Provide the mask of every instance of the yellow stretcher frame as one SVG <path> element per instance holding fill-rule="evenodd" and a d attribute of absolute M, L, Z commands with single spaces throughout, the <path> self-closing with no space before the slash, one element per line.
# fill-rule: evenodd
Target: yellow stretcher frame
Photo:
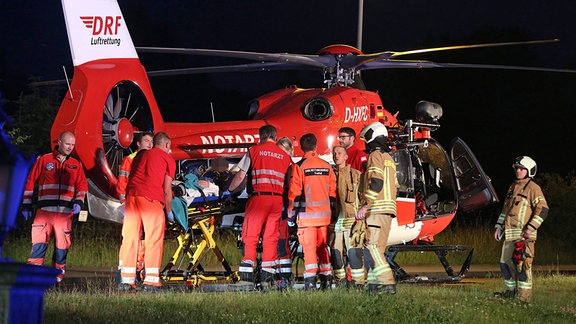
<path fill-rule="evenodd" d="M 239 281 L 239 276 L 237 271 L 232 271 L 231 267 L 221 251 L 218 247 L 213 235 L 216 229 L 216 218 L 221 215 L 221 206 L 219 203 L 215 205 L 209 205 L 198 207 L 190 207 L 188 217 L 189 225 L 188 229 L 184 230 L 177 224 L 170 226 L 168 231 L 178 231 L 178 246 L 169 262 L 160 273 L 161 279 L 166 282 L 184 281 L 187 287 L 199 287 L 202 283 L 207 281 L 213 283 L 221 282 L 232 283 Z M 202 259 L 206 256 L 209 251 L 212 251 L 223 268 L 223 272 L 209 272 L 205 271 L 201 264 Z M 186 268 L 182 268 L 186 260 L 188 261 Z"/>

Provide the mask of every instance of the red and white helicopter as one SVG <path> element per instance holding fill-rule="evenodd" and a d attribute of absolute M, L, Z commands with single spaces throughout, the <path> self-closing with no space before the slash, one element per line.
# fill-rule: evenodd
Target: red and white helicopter
<path fill-rule="evenodd" d="M 119 202 L 115 196 L 116 176 L 122 157 L 132 152 L 134 134 L 142 131 L 167 132 L 172 139 L 172 155 L 178 161 L 228 159 L 240 158 L 250 146 L 258 142 L 258 128 L 268 123 L 278 128 L 278 135 L 290 137 L 295 145 L 295 159 L 302 155 L 297 141 L 304 133 L 315 133 L 319 140 L 318 153 L 330 157 L 331 148 L 338 143 L 338 129 L 344 126 L 351 127 L 359 133 L 363 126 L 375 121 L 383 122 L 390 130 L 400 187 L 398 197 L 398 217 L 394 220 L 388 243 L 392 246 L 429 241 L 448 226 L 458 210 L 468 212 L 498 201 L 490 181 L 466 145 L 459 139 L 454 140 L 448 153 L 430 134 L 438 128 L 442 110 L 439 105 L 423 102 L 418 105 L 414 117 L 402 119 L 386 110 L 377 93 L 357 88 L 361 70 L 391 68 L 482 68 L 566 71 L 523 67 L 440 63 L 428 61 L 400 60 L 402 56 L 436 51 L 549 42 L 543 41 L 469 45 L 396 52 L 365 54 L 353 47 L 345 45 L 332 45 L 321 49 L 317 55 L 278 54 L 199 49 L 135 48 L 117 1 L 105 0 L 81 1 L 77 0 L 62 0 L 74 68 L 73 78 L 51 129 L 51 139 L 55 143 L 59 134 L 65 130 L 74 131 L 77 141 L 75 154 L 84 165 L 90 185 L 88 205 L 90 214 L 94 217 L 121 222 L 117 209 Z M 249 103 L 250 120 L 204 123 L 164 122 L 147 76 L 173 74 L 280 70 L 278 69 L 313 69 L 324 75 L 324 88 L 303 89 L 292 86 L 263 95 Z M 240 65 L 148 72 L 141 64 L 137 51 L 217 56 L 254 61 Z"/>

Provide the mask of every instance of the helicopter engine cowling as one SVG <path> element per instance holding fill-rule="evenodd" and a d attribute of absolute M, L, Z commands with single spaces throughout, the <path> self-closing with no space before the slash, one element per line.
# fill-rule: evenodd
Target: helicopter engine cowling
<path fill-rule="evenodd" d="M 331 102 L 327 99 L 323 97 L 316 97 L 309 100 L 303 105 L 302 109 L 302 113 L 305 118 L 311 121 L 318 121 L 325 120 L 331 117 L 334 113 L 334 108 Z"/>

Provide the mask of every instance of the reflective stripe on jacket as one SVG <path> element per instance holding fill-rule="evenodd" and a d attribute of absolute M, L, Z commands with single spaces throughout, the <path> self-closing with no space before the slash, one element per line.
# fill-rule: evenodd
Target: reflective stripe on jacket
<path fill-rule="evenodd" d="M 126 188 L 128 181 L 133 160 L 137 153 L 138 152 L 133 152 L 133 153 L 125 157 L 122 161 L 118 175 L 118 181 L 117 185 L 116 190 L 118 197 L 121 201 L 125 199 L 126 192 Z"/>
<path fill-rule="evenodd" d="M 370 153 L 366 169 L 363 196 L 363 204 L 368 206 L 367 211 L 367 217 L 371 214 L 387 214 L 396 216 L 396 197 L 398 185 L 396 174 L 396 167 L 394 161 L 391 156 L 387 153 L 376 150 Z"/>
<path fill-rule="evenodd" d="M 503 207 L 498 219 L 497 225 L 504 226 L 506 241 L 516 241 L 521 239 L 523 230 L 528 229 L 532 231 L 530 239 L 536 240 L 537 236 L 537 230 L 547 216 L 549 208 L 546 201 L 540 186 L 529 178 L 525 179 L 517 180 L 509 187 Z"/>
<path fill-rule="evenodd" d="M 336 180 L 334 172 L 331 166 L 325 161 L 319 158 L 315 152 L 307 152 L 301 161 L 293 165 L 288 198 L 289 202 L 289 215 L 296 215 L 297 217 L 299 226 L 325 226 L 330 224 L 331 218 L 330 197 L 336 198 Z"/>
<path fill-rule="evenodd" d="M 57 159 L 58 153 L 56 147 L 53 152 L 41 156 L 37 159 L 28 176 L 24 190 L 23 199 L 23 206 L 31 208 L 35 184 L 38 183 L 38 207 L 46 211 L 53 212 L 71 213 L 74 203 L 80 204 L 84 201 L 88 188 L 87 182 L 82 164 L 74 158 L 69 156 L 62 162 Z"/>
<path fill-rule="evenodd" d="M 291 159 L 289 155 L 275 144 L 272 140 L 257 145 L 249 149 L 250 165 L 250 174 L 251 188 L 253 192 L 273 192 L 282 195 L 284 191 L 284 184 L 287 170 L 291 163 Z"/>
<path fill-rule="evenodd" d="M 337 180 L 337 191 L 338 211 L 339 218 L 343 218 L 342 223 L 342 227 L 345 229 L 350 229 L 355 220 L 356 214 L 358 210 L 359 198 L 359 189 L 361 174 L 359 170 L 352 168 L 348 163 L 341 169 L 335 168 L 334 170 Z"/>

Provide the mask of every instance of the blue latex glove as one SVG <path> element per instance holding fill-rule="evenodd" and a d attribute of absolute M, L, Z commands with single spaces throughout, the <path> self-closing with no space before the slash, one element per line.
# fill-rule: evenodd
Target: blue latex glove
<path fill-rule="evenodd" d="M 288 219 L 288 226 L 291 227 L 295 227 L 296 225 L 296 224 L 292 219 Z"/>
<path fill-rule="evenodd" d="M 166 213 L 166 219 L 171 223 L 175 222 L 175 218 L 172 210 Z"/>
<path fill-rule="evenodd" d="M 222 199 L 230 199 L 232 195 L 233 194 L 229 191 L 227 190 L 223 192 L 221 196 Z"/>
<path fill-rule="evenodd" d="M 75 215 L 80 213 L 81 209 L 81 208 L 80 204 L 74 204 L 73 207 L 73 211 L 72 211 Z"/>
<path fill-rule="evenodd" d="M 117 211 L 121 214 L 121 218 L 124 219 L 125 215 L 126 207 L 125 202 L 121 204 L 117 209 Z"/>
<path fill-rule="evenodd" d="M 30 219 L 31 218 L 33 213 L 32 210 L 22 210 L 22 214 L 26 221 Z"/>

